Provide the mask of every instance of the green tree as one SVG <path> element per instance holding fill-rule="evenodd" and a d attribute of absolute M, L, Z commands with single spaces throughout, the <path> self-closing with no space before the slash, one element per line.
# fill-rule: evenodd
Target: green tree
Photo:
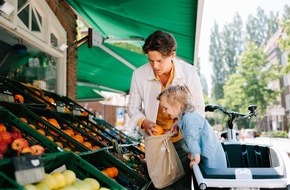
<path fill-rule="evenodd" d="M 209 57 L 209 61 L 211 62 L 213 70 L 212 81 L 214 81 L 213 86 L 212 93 L 212 97 L 215 99 L 219 99 L 223 97 L 223 91 L 222 87 L 227 79 L 226 75 L 226 69 L 222 59 L 222 48 L 221 50 L 222 44 L 221 39 L 219 31 L 219 27 L 215 21 L 213 29 L 212 28 L 210 38 Z"/>
<path fill-rule="evenodd" d="M 252 15 L 253 14 L 249 15 L 246 24 L 246 33 L 245 38 L 246 36 L 246 41 L 251 41 L 256 43 L 257 47 L 262 46 L 260 45 L 265 45 L 270 38 L 277 30 L 279 26 L 278 15 L 278 13 L 273 13 L 271 10 L 270 14 L 269 18 L 264 10 L 259 7 L 257 10 L 256 16 Z"/>
<path fill-rule="evenodd" d="M 224 62 L 226 69 L 226 73 L 227 77 L 226 78 L 231 74 L 235 73 L 238 58 L 242 52 L 242 48 L 244 43 L 243 39 L 242 32 L 243 23 L 241 17 L 237 12 L 234 17 L 234 18 L 233 22 L 228 24 L 224 26 L 223 31 L 221 32 L 222 52 L 223 50 L 222 58 Z"/>
<path fill-rule="evenodd" d="M 258 112 L 260 116 L 264 115 L 266 111 L 266 107 L 274 103 L 279 92 L 278 92 L 268 87 L 268 85 L 273 81 L 278 80 L 280 76 L 279 71 L 279 63 L 269 62 L 266 61 L 267 55 L 263 46 L 257 48 L 255 43 L 249 42 L 245 51 L 241 56 L 239 64 L 236 74 L 231 75 L 229 81 L 225 84 L 224 89 L 224 98 L 220 102 L 227 107 L 234 109 L 241 112 L 247 112 L 247 106 L 251 104 L 257 105 Z"/>

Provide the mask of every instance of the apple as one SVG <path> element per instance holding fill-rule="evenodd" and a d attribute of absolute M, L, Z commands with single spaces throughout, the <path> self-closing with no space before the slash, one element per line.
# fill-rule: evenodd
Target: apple
<path fill-rule="evenodd" d="M 38 190 L 51 190 L 50 186 L 47 184 L 43 182 L 40 182 L 35 185 Z"/>
<path fill-rule="evenodd" d="M 46 184 L 51 189 L 57 189 L 58 185 L 56 179 L 50 174 L 45 174 L 45 178 L 42 182 Z"/>
<path fill-rule="evenodd" d="M 6 153 L 8 149 L 8 144 L 2 141 L 0 141 L 0 155 L 1 153 L 4 157 L 5 152 Z"/>
<path fill-rule="evenodd" d="M 73 184 L 76 180 L 76 175 L 74 171 L 70 170 L 65 170 L 61 173 L 65 176 L 67 185 L 69 185 Z"/>
<path fill-rule="evenodd" d="M 29 146 L 29 144 L 27 140 L 23 138 L 19 138 L 14 140 L 13 140 L 11 144 L 11 148 L 14 150 L 19 151 L 23 149 L 23 147 L 25 147 Z"/>
<path fill-rule="evenodd" d="M 104 187 L 102 187 L 98 190 L 109 190 L 111 189 Z"/>
<path fill-rule="evenodd" d="M 74 184 L 73 182 L 73 186 L 74 186 L 81 190 L 91 190 L 91 186 L 88 182 L 80 180 L 78 182 L 77 180 Z"/>
<path fill-rule="evenodd" d="M 62 190 L 80 190 L 78 188 L 72 185 L 68 185 L 64 187 L 63 186 Z"/>
<path fill-rule="evenodd" d="M 91 186 L 92 190 L 99 190 L 100 186 L 100 184 L 96 179 L 92 178 L 85 178 L 84 181 L 88 182 Z"/>
<path fill-rule="evenodd" d="M 18 130 L 14 130 L 10 132 L 11 135 L 13 140 L 20 138 L 22 138 L 22 133 Z"/>
<path fill-rule="evenodd" d="M 27 190 L 38 190 L 38 189 L 35 185 L 31 184 L 26 184 L 28 185 L 24 185 L 24 189 Z"/>
<path fill-rule="evenodd" d="M 40 155 L 44 153 L 45 152 L 45 148 L 43 146 L 39 145 L 32 145 L 31 148 L 33 149 L 34 153 L 34 155 Z"/>
<path fill-rule="evenodd" d="M 21 154 L 29 154 L 34 155 L 35 154 L 34 150 L 30 147 L 28 146 L 26 146 L 22 148 L 19 152 Z"/>
<path fill-rule="evenodd" d="M 64 187 L 64 185 L 65 187 L 67 183 L 66 182 L 66 177 L 60 172 L 55 172 L 51 174 L 53 176 L 57 183 L 57 188 L 59 189 Z"/>
<path fill-rule="evenodd" d="M 6 143 L 9 144 L 11 143 L 13 139 L 12 140 L 12 136 L 9 132 L 5 131 L 1 131 L 3 132 L 0 132 L 0 139 L 1 141 Z"/>

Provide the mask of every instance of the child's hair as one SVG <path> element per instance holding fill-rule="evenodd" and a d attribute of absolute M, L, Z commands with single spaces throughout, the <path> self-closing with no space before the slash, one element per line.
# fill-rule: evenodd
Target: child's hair
<path fill-rule="evenodd" d="M 178 85 L 171 85 L 165 89 L 158 95 L 157 100 L 159 100 L 160 102 L 161 97 L 166 97 L 167 101 L 169 104 L 174 106 L 176 103 L 177 102 L 181 103 L 183 105 L 183 109 L 182 113 L 186 112 L 187 111 L 193 111 L 194 108 L 191 99 L 191 95 L 187 86 L 185 84 L 184 86 Z"/>

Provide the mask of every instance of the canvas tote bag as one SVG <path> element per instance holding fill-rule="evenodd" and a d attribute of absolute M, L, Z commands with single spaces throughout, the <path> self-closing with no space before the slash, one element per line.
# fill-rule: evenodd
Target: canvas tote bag
<path fill-rule="evenodd" d="M 145 138 L 145 156 L 148 172 L 151 179 L 155 187 L 159 189 L 168 186 L 172 184 L 184 176 L 184 171 L 183 166 L 181 162 L 173 144 L 171 140 L 172 134 L 163 134 L 165 135 L 147 136 Z"/>

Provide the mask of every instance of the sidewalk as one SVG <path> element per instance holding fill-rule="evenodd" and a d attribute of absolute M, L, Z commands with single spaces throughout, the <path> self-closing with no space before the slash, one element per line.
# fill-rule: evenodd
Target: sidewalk
<path fill-rule="evenodd" d="M 266 137 L 260 137 L 256 138 L 247 138 L 243 141 L 249 143 L 265 144 L 277 146 L 285 150 L 290 157 L 290 139 L 288 138 L 282 138 Z M 241 142 L 243 142 L 242 140 Z"/>

